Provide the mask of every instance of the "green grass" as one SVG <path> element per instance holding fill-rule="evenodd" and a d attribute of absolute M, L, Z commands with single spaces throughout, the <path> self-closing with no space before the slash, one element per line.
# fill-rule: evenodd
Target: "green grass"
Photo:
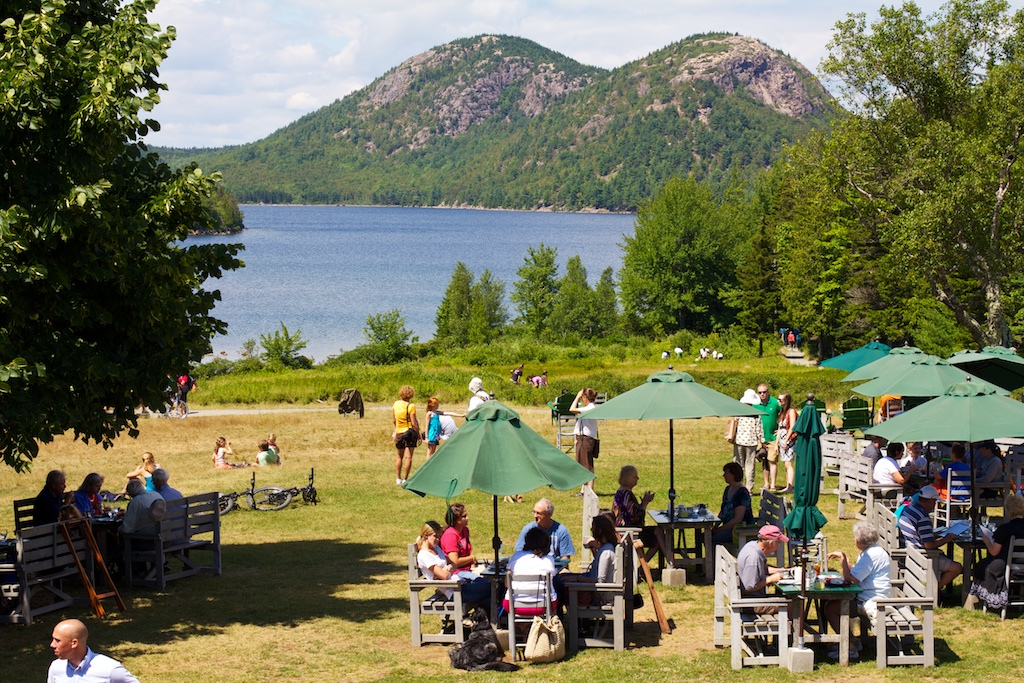
<path fill-rule="evenodd" d="M 417 497 L 394 486 L 389 411 L 375 404 L 363 420 L 339 417 L 332 409 L 216 416 L 203 406 L 185 421 L 142 419 L 138 440 L 120 439 L 111 450 L 74 443 L 66 436 L 44 445 L 32 474 L 0 473 L 0 501 L 35 495 L 48 468 L 63 467 L 73 488 L 93 469 L 108 475 L 107 488 L 119 487 L 143 450 L 152 450 L 182 492 L 243 490 L 248 483 L 250 471 L 214 471 L 209 463 L 215 437 L 223 434 L 233 441 L 237 459 L 254 457 L 257 438 L 277 431 L 286 466 L 257 472 L 257 484 L 302 485 L 310 467 L 315 467 L 322 503 L 315 507 L 297 503 L 280 513 L 234 512 L 223 519 L 224 575 L 194 577 L 174 582 L 163 592 L 146 589 L 124 591 L 130 609 L 99 621 L 81 607 L 43 616 L 31 627 L 2 625 L 3 681 L 39 680 L 52 658 L 48 646 L 51 628 L 61 617 L 81 617 L 89 624 L 93 648 L 121 659 L 143 682 L 244 682 L 253 680 L 442 681 L 469 675 L 450 670 L 445 646 L 410 647 L 405 551 L 425 519 L 443 519 L 444 500 Z M 713 589 L 698 582 L 685 587 L 658 588 L 674 632 L 661 636 L 649 600 L 637 614 L 628 651 L 591 650 L 557 664 L 528 666 L 516 676 L 529 680 L 596 681 L 632 679 L 658 681 L 689 679 L 734 681 L 816 679 L 897 681 L 909 676 L 952 681 L 1016 680 L 1024 663 L 1019 635 L 1020 617 L 1001 623 L 997 616 L 941 607 L 936 613 L 937 668 L 927 671 L 897 668 L 878 673 L 872 660 L 843 669 L 821 659 L 813 673 L 796 677 L 783 669 L 731 671 L 728 651 L 711 647 Z M 603 506 L 610 506 L 619 468 L 627 462 L 639 465 L 642 488 L 657 491 L 656 504 L 664 504 L 668 481 L 668 427 L 665 423 L 609 422 L 602 425 L 602 454 L 597 463 L 597 489 Z M 676 422 L 676 487 L 683 503 L 704 502 L 717 509 L 722 490 L 721 465 L 732 457 L 730 448 L 721 438 L 723 419 Z M 537 491 L 521 505 L 500 504 L 499 532 L 508 547 L 529 518 L 532 500 L 544 494 L 554 500 L 556 515 L 580 541 L 580 502 L 570 491 Z M 491 535 L 491 499 L 470 491 L 459 499 L 467 504 L 475 549 L 486 554 Z M 849 521 L 837 520 L 835 496 L 822 497 L 831 547 L 854 553 Z M 553 440 L 554 432 L 545 408 L 522 407 L 521 411 L 528 424 Z M 761 374 L 788 379 L 789 368 L 778 367 L 766 360 Z M 11 506 L 0 506 L 0 530 L 12 530 Z M 810 383 L 820 376 L 816 370 L 796 369 Z M 417 450 L 416 465 L 424 458 L 423 448 Z M 755 372 L 738 366 L 729 372 Z"/>

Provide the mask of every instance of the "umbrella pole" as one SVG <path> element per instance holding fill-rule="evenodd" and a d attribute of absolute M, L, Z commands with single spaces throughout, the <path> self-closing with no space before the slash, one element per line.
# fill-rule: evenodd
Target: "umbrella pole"
<path fill-rule="evenodd" d="M 978 538 L 977 533 L 977 526 L 979 514 L 977 503 L 976 476 L 976 455 L 974 443 L 970 443 L 970 450 L 971 463 L 970 470 L 971 504 L 969 512 L 971 523 L 971 538 L 972 542 Z M 974 552 L 968 547 L 965 552 Z"/>
<path fill-rule="evenodd" d="M 495 554 L 495 571 L 498 572 L 500 557 L 500 549 L 502 542 L 499 535 L 498 524 L 498 495 L 492 495 L 493 515 L 493 524 L 494 534 L 492 538 L 492 544 Z"/>
<path fill-rule="evenodd" d="M 676 492 L 674 486 L 674 429 L 673 420 L 669 419 L 670 435 L 670 487 L 668 492 L 669 508 L 669 517 L 670 523 L 674 522 L 675 510 Z"/>
<path fill-rule="evenodd" d="M 802 542 L 801 561 L 801 588 L 800 592 L 798 626 L 797 647 L 803 650 L 804 646 L 805 611 L 804 608 L 807 598 L 806 594 L 807 586 L 807 540 L 805 536 Z"/>

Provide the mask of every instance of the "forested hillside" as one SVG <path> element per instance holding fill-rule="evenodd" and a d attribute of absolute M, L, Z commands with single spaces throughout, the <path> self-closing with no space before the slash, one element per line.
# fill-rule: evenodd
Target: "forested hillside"
<path fill-rule="evenodd" d="M 254 143 L 217 150 L 159 150 L 163 157 L 176 165 L 195 160 L 206 170 L 223 172 L 227 187 L 243 202 L 348 203 L 485 207 L 631 210 L 659 189 L 670 176 L 682 174 L 716 183 L 733 177 L 746 178 L 771 165 L 784 145 L 826 125 L 834 114 L 829 95 L 804 67 L 756 40 L 728 34 L 694 36 L 611 71 L 586 66 L 525 39 L 488 35 L 455 41 L 410 58 L 366 87 Z"/>

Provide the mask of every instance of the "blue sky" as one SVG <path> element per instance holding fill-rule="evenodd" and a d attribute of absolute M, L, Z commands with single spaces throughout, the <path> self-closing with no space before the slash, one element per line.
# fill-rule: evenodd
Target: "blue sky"
<path fill-rule="evenodd" d="M 773 0 L 447 0 L 161 0 L 151 19 L 163 27 L 174 26 L 178 34 L 159 76 L 169 87 L 154 113 L 163 130 L 146 138 L 150 144 L 183 147 L 210 147 L 254 141 L 366 84 L 411 56 L 453 40 L 483 33 L 502 33 L 528 38 L 586 64 L 612 69 L 695 33 L 726 31 L 754 37 L 792 56 L 816 73 L 835 24 L 850 12 L 877 13 L 881 1 Z M 930 14 L 942 4 L 936 0 L 920 0 L 917 4 Z"/>

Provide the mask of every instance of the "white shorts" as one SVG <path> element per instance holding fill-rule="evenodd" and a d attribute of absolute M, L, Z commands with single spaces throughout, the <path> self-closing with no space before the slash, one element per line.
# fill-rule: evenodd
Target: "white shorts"
<path fill-rule="evenodd" d="M 864 602 L 858 600 L 857 605 L 858 614 L 869 618 L 873 624 L 877 616 L 877 607 L 876 598 L 872 598 Z"/>

